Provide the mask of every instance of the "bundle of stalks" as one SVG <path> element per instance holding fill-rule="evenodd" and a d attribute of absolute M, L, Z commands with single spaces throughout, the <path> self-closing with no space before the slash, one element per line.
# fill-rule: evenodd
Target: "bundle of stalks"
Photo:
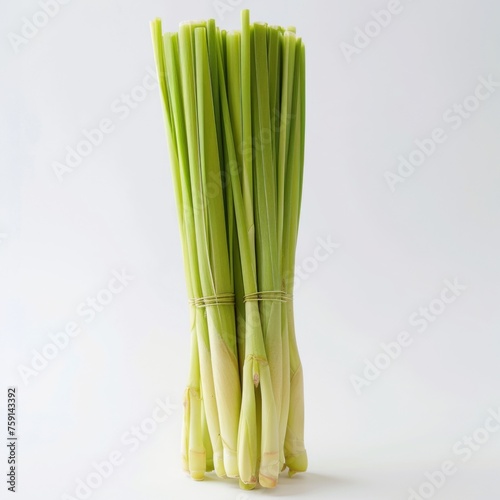
<path fill-rule="evenodd" d="M 259 23 L 250 24 L 249 11 L 242 12 L 242 30 L 227 32 L 218 28 L 213 20 L 181 23 L 178 32 L 162 34 L 161 20 L 152 21 L 153 41 L 170 153 L 191 318 L 191 360 L 188 384 L 185 392 L 182 449 L 183 467 L 195 479 L 202 480 L 206 472 L 214 470 L 219 477 L 239 478 L 242 488 L 251 489 L 258 483 L 265 487 L 276 487 L 280 471 L 287 467 L 290 475 L 307 470 L 307 456 L 304 446 L 304 404 L 302 368 L 295 335 L 292 294 L 303 176 L 305 120 L 305 52 L 303 43 L 292 28 L 275 27 Z"/>

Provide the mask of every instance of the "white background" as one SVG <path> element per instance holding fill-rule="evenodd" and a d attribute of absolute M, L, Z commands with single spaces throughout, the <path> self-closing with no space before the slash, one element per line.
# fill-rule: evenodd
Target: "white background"
<path fill-rule="evenodd" d="M 354 42 L 356 26 L 363 29 L 375 10 L 386 9 L 389 0 L 324 1 L 244 0 L 219 15 L 211 0 L 178 2 L 167 0 L 118 1 L 72 0 L 16 52 L 12 34 L 20 35 L 24 16 L 31 20 L 40 7 L 36 1 L 26 0 L 3 5 L 0 23 L 0 141 L 1 147 L 0 218 L 1 450 L 1 498 L 11 498 L 6 482 L 6 389 L 18 386 L 18 499 L 29 500 L 74 498 L 77 478 L 85 479 L 93 470 L 92 464 L 119 450 L 124 461 L 91 495 L 92 500 L 192 498 L 233 500 L 276 496 L 315 499 L 404 500 L 426 480 L 424 472 L 437 470 L 446 459 L 459 468 L 433 497 L 443 500 L 491 500 L 500 498 L 499 470 L 500 432 L 491 434 L 466 464 L 452 449 L 455 443 L 482 426 L 491 410 L 499 409 L 500 243 L 500 89 L 495 92 L 456 130 L 442 118 L 449 108 L 474 94 L 480 76 L 500 81 L 500 4 L 494 0 L 401 0 L 402 11 L 348 62 L 339 45 Z M 214 17 L 225 28 L 238 28 L 240 7 L 250 8 L 252 20 L 297 27 L 308 48 L 308 98 L 306 172 L 297 264 L 307 270 L 295 294 L 297 331 L 306 384 L 306 441 L 310 462 L 309 472 L 289 480 L 284 476 L 277 490 L 241 493 L 235 482 L 211 478 L 202 483 L 192 482 L 180 469 L 181 402 L 189 361 L 188 312 L 169 161 L 158 89 L 152 89 L 129 115 L 117 111 L 115 101 L 134 89 L 154 66 L 148 21 L 161 16 L 165 30 L 175 30 L 181 20 Z M 436 126 L 445 129 L 448 139 L 392 192 L 383 174 L 397 171 L 398 155 L 409 156 L 415 140 L 429 137 Z M 94 128 L 109 117 L 115 130 L 59 183 L 52 166 L 83 138 L 82 130 Z M 381 351 L 380 343 L 393 341 L 405 329 L 414 340 L 385 371 L 357 394 L 351 382 L 352 375 L 363 376 L 366 358 L 372 361 Z M 71 320 L 81 324 L 81 334 L 25 384 L 19 371 Z M 467 288 L 423 333 L 409 323 L 409 316 L 438 297 L 446 279 L 456 279 Z M 77 313 L 78 305 L 104 288 L 114 272 L 123 269 L 135 278 L 88 324 Z M 152 415 L 158 397 L 178 406 L 135 451 L 122 442 L 122 435 Z M 324 262 L 311 261 L 320 237 L 340 244 Z"/>

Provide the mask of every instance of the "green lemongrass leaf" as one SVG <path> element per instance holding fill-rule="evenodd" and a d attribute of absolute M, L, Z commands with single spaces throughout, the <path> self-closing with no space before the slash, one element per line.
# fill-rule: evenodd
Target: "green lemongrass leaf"
<path fill-rule="evenodd" d="M 215 294 L 232 293 L 226 225 L 225 220 L 224 197 L 218 148 L 214 104 L 212 100 L 211 78 L 207 48 L 206 28 L 195 28 L 194 32 L 195 40 L 198 132 L 199 141 L 201 178 L 200 190 L 201 189 L 206 237 L 209 247 L 209 267 L 213 289 L 209 291 Z M 222 332 L 223 340 L 236 353 L 236 348 L 234 335 L 223 336 L 226 332 Z"/>
<path fill-rule="evenodd" d="M 294 79 L 296 36 L 290 32 L 285 32 L 283 36 L 282 78 L 281 99 L 281 106 L 279 120 L 279 135 L 278 172 L 278 232 L 279 238 L 284 240 L 283 231 L 286 224 L 284 220 L 285 214 L 285 206 L 289 210 L 290 206 L 285 199 L 285 180 L 287 165 L 287 154 L 289 146 L 290 128 L 290 124 L 293 117 L 292 104 Z M 280 255 L 281 253 L 281 244 L 280 246 Z"/>
<path fill-rule="evenodd" d="M 219 51 L 219 40 L 220 32 L 218 34 L 214 18 L 207 21 L 207 29 L 208 51 L 212 97 L 214 110 L 216 131 L 215 138 L 219 153 L 221 164 L 223 163 L 223 151 L 220 116 L 220 100 L 218 79 L 217 56 L 217 51 Z"/>
<path fill-rule="evenodd" d="M 264 25 L 255 24 L 254 29 L 254 56 L 252 60 L 253 69 L 252 74 L 253 91 L 252 98 L 252 115 L 254 127 L 254 139 L 256 143 L 254 154 L 254 197 L 256 220 L 257 269 L 259 290 L 263 291 L 280 289 L 280 270 L 278 264 L 278 257 L 276 215 L 277 208 L 276 193 L 276 180 L 272 150 L 270 109 L 269 102 L 269 78 L 267 62 L 266 29 Z"/>
<path fill-rule="evenodd" d="M 215 52 L 211 55 L 210 62 L 210 68 L 212 76 L 215 73 L 217 80 L 216 92 L 218 98 L 216 103 L 214 100 L 214 107 L 216 112 L 217 132 L 218 143 L 221 149 L 219 159 L 222 187 L 224 196 L 227 234 L 226 235 L 229 258 L 229 267 L 231 282 L 231 287 L 234 291 L 234 284 L 235 280 L 234 275 L 236 269 L 234 263 L 235 243 L 235 230 L 234 205 L 231 184 L 229 181 L 229 176 L 224 159 L 225 155 L 225 148 L 221 122 L 220 95 L 220 87 L 218 84 L 218 56 L 222 55 L 222 63 L 224 68 L 225 38 L 225 32 L 221 32 L 217 27 L 216 32 L 216 43 L 214 47 Z"/>
<path fill-rule="evenodd" d="M 252 138 L 251 77 L 251 35 L 252 29 L 250 25 L 249 10 L 243 10 L 241 14 L 241 91 L 242 113 L 242 142 L 236 146 L 241 148 L 243 161 L 241 183 L 245 207 L 246 227 L 249 237 L 251 245 L 252 259 L 252 265 L 255 270 L 256 262 L 254 246 L 255 244 L 253 206 L 253 188 L 252 147 L 253 143 Z"/>
<path fill-rule="evenodd" d="M 276 123 L 276 119 L 279 114 L 280 84 L 281 84 L 280 57 L 281 52 L 280 47 L 280 31 L 275 27 L 269 27 L 267 39 L 268 53 L 269 87 L 269 103 L 271 122 L 271 127 L 273 160 L 274 164 L 278 159 L 279 135 L 278 127 Z"/>
<path fill-rule="evenodd" d="M 227 74 L 226 78 L 227 86 L 227 96 L 229 104 L 229 111 L 231 127 L 233 132 L 233 138 L 236 145 L 236 153 L 239 171 L 243 171 L 243 129 L 242 106 L 242 81 L 241 58 L 241 34 L 238 32 L 229 32 L 226 36 L 226 44 Z"/>
<path fill-rule="evenodd" d="M 241 257 L 243 281 L 246 294 L 253 294 L 257 292 L 256 270 L 253 261 L 253 241 L 248 230 L 246 209 L 249 208 L 245 203 L 242 176 L 239 171 L 234 136 L 231 124 L 231 118 L 229 110 L 228 95 L 225 76 L 222 64 L 222 57 L 219 53 L 218 61 L 219 75 L 219 84 L 221 87 L 221 97 L 222 119 L 227 154 L 226 161 L 226 169 L 229 174 L 229 178 L 233 194 L 238 239 Z M 250 110 L 250 125 L 251 123 L 251 108 Z M 253 202 L 251 206 L 253 211 Z"/>
<path fill-rule="evenodd" d="M 226 78 L 227 78 L 226 68 L 227 64 L 226 57 L 226 47 L 227 31 L 222 29 L 217 28 L 220 34 L 220 47 L 222 59 L 222 63 Z M 222 129 L 221 127 L 221 131 L 222 133 Z"/>
<path fill-rule="evenodd" d="M 192 189 L 192 207 L 194 215 L 194 220 L 196 239 L 196 245 L 198 252 L 199 273 L 203 295 L 212 297 L 215 293 L 215 286 L 210 267 L 210 254 L 207 233 L 206 209 L 203 195 L 204 191 L 202 184 L 200 150 L 198 131 L 197 98 L 196 94 L 194 48 L 192 40 L 192 33 L 197 24 L 187 23 L 181 23 L 179 30 L 179 51 L 181 71 L 182 99 L 187 143 L 189 172 Z"/>
<path fill-rule="evenodd" d="M 225 37 L 225 41 L 222 45 L 221 56 L 221 63 L 224 70 L 224 78 L 227 83 L 227 87 L 220 86 L 221 95 L 228 100 L 230 120 L 234 143 L 241 145 L 243 141 L 241 89 L 241 37 L 239 32 L 228 32 Z M 233 237 L 233 264 L 235 299 L 238 354 L 240 373 L 243 377 L 243 366 L 245 358 L 245 309 L 243 298 L 245 294 L 242 270 L 242 264 L 237 233 Z M 231 189 L 231 199 L 232 197 L 231 167 L 242 171 L 243 162 L 242 155 L 242 147 L 236 149 L 235 165 L 229 161 L 225 162 L 225 178 L 228 189 Z M 224 134 L 226 160 L 228 160 L 227 139 Z M 222 113 L 222 119 L 228 119 Z"/>
<path fill-rule="evenodd" d="M 301 43 L 300 72 L 300 97 L 301 101 L 300 112 L 301 127 L 300 142 L 301 148 L 300 171 L 299 204 L 297 217 L 300 217 L 302 194 L 303 178 L 305 158 L 305 140 L 306 118 L 306 60 L 305 47 L 304 43 Z"/>
<path fill-rule="evenodd" d="M 299 219 L 299 210 L 302 187 L 301 183 L 302 159 L 302 148 L 300 142 L 302 131 L 302 123 L 300 115 L 301 107 L 300 101 L 302 97 L 300 81 L 301 75 L 301 65 L 293 63 L 294 73 L 292 79 L 296 82 L 292 90 L 291 105 L 289 109 L 290 117 L 288 131 L 289 139 L 287 143 L 285 174 L 284 204 L 288 208 L 284 213 L 283 240 L 283 247 L 287 249 L 283 256 L 283 266 L 284 272 L 287 277 L 286 283 L 287 287 L 286 292 L 293 294 L 293 280 Z M 294 57 L 300 64 L 301 53 L 300 47 L 301 40 L 294 37 L 294 45 L 298 45 L 298 50 L 293 50 Z"/>
<path fill-rule="evenodd" d="M 187 148 L 186 129 L 185 125 L 181 91 L 179 82 L 178 37 L 176 33 L 165 33 L 163 40 L 164 53 L 166 58 L 167 80 L 167 93 L 169 97 L 171 112 L 171 127 L 175 131 L 176 149 L 178 160 L 176 168 L 172 168 L 175 178 L 174 182 L 177 187 L 178 192 L 177 206 L 182 214 L 183 231 L 186 249 L 185 255 L 188 260 L 190 278 L 188 284 L 190 288 L 190 298 L 198 297 L 201 292 L 201 285 L 199 277 L 199 270 L 195 237 L 191 187 L 189 172 L 189 162 Z"/>

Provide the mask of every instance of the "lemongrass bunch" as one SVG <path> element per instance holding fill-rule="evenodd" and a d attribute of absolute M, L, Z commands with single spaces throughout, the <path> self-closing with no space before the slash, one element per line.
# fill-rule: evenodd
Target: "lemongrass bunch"
<path fill-rule="evenodd" d="M 191 314 L 191 363 L 184 404 L 183 445 L 183 465 L 194 479 L 202 479 L 207 471 L 215 470 L 218 476 L 238 477 L 243 488 L 251 489 L 258 483 L 265 487 L 274 487 L 282 470 L 287 466 L 290 475 L 307 470 L 307 457 L 304 445 L 304 402 L 302 369 L 295 336 L 292 293 L 303 176 L 305 119 L 305 47 L 293 28 L 272 27 L 261 23 L 250 24 L 248 11 L 243 11 L 241 31 L 226 32 L 216 27 L 214 20 L 182 23 L 176 33 L 162 33 L 160 19 L 152 22 L 154 48 L 170 152 Z"/>

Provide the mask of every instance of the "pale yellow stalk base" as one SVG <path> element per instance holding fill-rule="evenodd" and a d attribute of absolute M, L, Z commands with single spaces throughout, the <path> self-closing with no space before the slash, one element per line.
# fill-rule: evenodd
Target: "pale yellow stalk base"
<path fill-rule="evenodd" d="M 260 377 L 260 386 L 262 398 L 262 413 L 261 428 L 262 432 L 261 439 L 261 458 L 259 472 L 259 481 L 262 486 L 268 488 L 273 488 L 277 485 L 280 470 L 279 435 L 279 426 L 276 408 L 276 404 L 273 393 L 269 365 L 260 361 L 259 365 Z"/>
<path fill-rule="evenodd" d="M 242 401 L 239 425 L 238 438 L 238 464 L 240 481 L 249 487 L 255 487 L 257 480 L 257 430 L 256 413 L 255 390 L 253 378 L 254 364 L 252 357 L 248 357 L 244 362 L 243 375 L 243 386 Z"/>

